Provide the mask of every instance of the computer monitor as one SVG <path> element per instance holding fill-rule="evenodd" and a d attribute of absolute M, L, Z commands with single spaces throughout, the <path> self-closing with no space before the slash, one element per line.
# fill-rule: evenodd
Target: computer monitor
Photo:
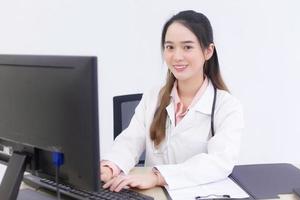
<path fill-rule="evenodd" d="M 0 153 L 0 158 L 7 161 L 7 155 L 10 156 L 7 169 L 0 188 L 0 195 L 9 191 L 16 194 L 25 169 L 37 176 L 55 179 L 55 167 L 52 163 L 52 152 L 61 152 L 64 157 L 64 163 L 60 168 L 59 181 L 86 190 L 97 191 L 100 185 L 99 174 L 99 143 L 97 77 L 97 58 L 85 56 L 51 56 L 29 55 L 0 55 Z"/>

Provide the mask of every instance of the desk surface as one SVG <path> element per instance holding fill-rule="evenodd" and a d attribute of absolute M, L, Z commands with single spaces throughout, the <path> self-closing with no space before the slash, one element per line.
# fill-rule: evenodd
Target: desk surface
<path fill-rule="evenodd" d="M 167 200 L 167 198 L 162 188 L 158 187 L 155 187 L 155 188 L 144 190 L 135 190 L 137 191 L 144 194 L 151 196 L 155 198 L 155 200 Z M 300 199 L 297 195 L 293 194 L 279 194 L 280 200 L 300 200 Z M 147 170 L 152 170 L 148 168 L 138 167 L 136 168 L 134 168 L 130 173 L 136 174 L 138 173 L 142 173 L 146 171 Z M 299 168 L 300 168 L 300 165 L 294 165 Z M 277 198 L 276 200 L 278 200 Z"/>
<path fill-rule="evenodd" d="M 162 188 L 158 187 L 155 187 L 155 188 L 144 190 L 135 190 L 137 191 L 144 194 L 151 196 L 155 198 L 155 200 L 167 200 L 167 198 Z M 300 198 L 294 194 L 280 194 L 279 196 L 281 200 L 300 200 Z M 136 167 L 138 168 L 134 168 L 130 173 L 136 174 L 141 173 L 143 173 L 148 170 L 152 170 L 150 168 Z M 2 173 L 3 175 L 6 168 L 6 167 L 0 164 L 0 182 L 2 179 Z M 27 188 L 29 187 L 23 184 L 22 183 L 22 188 Z M 295 165 L 299 168 L 300 168 L 300 165 Z"/>
<path fill-rule="evenodd" d="M 157 187 L 153 188 L 145 190 L 141 190 L 135 189 L 135 191 L 137 191 L 143 194 L 154 197 L 155 200 L 167 200 L 167 198 L 162 188 L 160 187 Z M 152 170 L 151 168 L 140 167 L 136 167 L 129 173 L 134 174 L 141 174 L 146 172 Z"/>

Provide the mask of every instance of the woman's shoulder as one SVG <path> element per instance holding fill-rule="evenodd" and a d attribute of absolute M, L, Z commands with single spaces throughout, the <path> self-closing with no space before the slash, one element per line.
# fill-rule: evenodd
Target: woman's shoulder
<path fill-rule="evenodd" d="M 141 101 L 141 106 L 143 105 L 146 110 L 146 108 L 149 109 L 156 108 L 158 102 L 160 90 L 161 90 L 162 86 L 156 85 L 157 86 L 153 86 L 150 88 L 144 90 Z"/>
<path fill-rule="evenodd" d="M 156 86 L 146 90 L 143 93 L 142 98 L 138 106 L 135 113 L 142 118 L 147 119 L 148 119 L 149 123 L 152 121 L 153 116 L 158 104 L 159 98 L 158 99 L 159 95 L 160 87 L 158 87 Z"/>
<path fill-rule="evenodd" d="M 226 90 L 221 89 L 217 89 L 218 97 L 225 99 L 228 99 L 237 100 L 237 99 L 233 94 Z"/>
<path fill-rule="evenodd" d="M 233 107 L 238 107 L 242 108 L 242 105 L 239 99 L 235 96 L 229 92 L 225 90 L 218 89 L 217 96 L 218 101 L 220 106 Z"/>
<path fill-rule="evenodd" d="M 216 124 L 223 122 L 225 122 L 224 120 L 229 117 L 230 117 L 231 120 L 227 121 L 228 122 L 230 121 L 231 124 L 238 125 L 241 127 L 244 127 L 244 111 L 243 106 L 239 99 L 235 96 L 229 92 L 224 90 L 218 90 L 217 100 L 216 107 Z"/>
<path fill-rule="evenodd" d="M 152 88 L 146 89 L 143 93 L 143 98 L 148 98 L 146 99 L 150 98 L 152 99 L 155 98 L 155 99 L 158 98 L 160 92 L 163 86 L 159 85 L 155 85 L 155 86 L 150 87 Z"/>

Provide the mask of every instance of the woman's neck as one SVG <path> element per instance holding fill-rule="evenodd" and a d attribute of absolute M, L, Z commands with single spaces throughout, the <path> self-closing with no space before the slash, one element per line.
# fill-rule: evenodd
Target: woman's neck
<path fill-rule="evenodd" d="M 198 79 L 193 79 L 181 81 L 178 80 L 177 85 L 178 83 L 177 87 L 179 96 L 182 100 L 184 98 L 188 98 L 190 99 L 194 97 L 202 85 L 204 81 L 204 77 L 202 76 L 198 77 L 196 78 Z"/>

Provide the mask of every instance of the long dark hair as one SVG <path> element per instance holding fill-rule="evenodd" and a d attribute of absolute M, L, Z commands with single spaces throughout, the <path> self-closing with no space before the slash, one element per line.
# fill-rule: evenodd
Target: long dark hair
<path fill-rule="evenodd" d="M 190 30 L 197 38 L 203 50 L 209 47 L 209 45 L 214 43 L 213 40 L 213 31 L 210 23 L 207 17 L 201 13 L 196 12 L 191 10 L 180 12 L 168 20 L 165 24 L 162 31 L 161 42 L 161 48 L 163 52 L 165 44 L 165 38 L 168 28 L 172 23 L 176 22 L 181 24 Z M 160 92 L 160 96 L 159 105 L 155 113 L 150 129 L 150 138 L 157 147 L 165 137 L 167 114 L 166 108 L 170 102 L 170 94 L 174 83 L 176 79 L 169 69 L 167 75 L 167 80 L 165 85 Z M 204 63 L 203 73 L 209 78 L 214 86 L 219 89 L 229 91 L 225 84 L 223 80 L 220 72 L 218 58 L 217 54 L 216 47 L 214 47 L 214 51 L 212 57 Z"/>

